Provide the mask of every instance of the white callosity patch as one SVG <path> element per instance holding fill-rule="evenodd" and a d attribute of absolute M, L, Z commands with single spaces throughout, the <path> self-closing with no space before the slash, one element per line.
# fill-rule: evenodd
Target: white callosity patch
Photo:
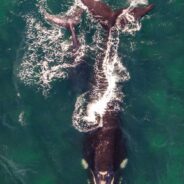
<path fill-rule="evenodd" d="M 82 158 L 81 163 L 84 169 L 88 169 L 89 166 L 86 160 L 84 158 L 83 160 Z"/>
<path fill-rule="evenodd" d="M 120 167 L 122 169 L 123 169 L 127 166 L 128 162 L 128 159 L 126 158 L 121 162 Z"/>

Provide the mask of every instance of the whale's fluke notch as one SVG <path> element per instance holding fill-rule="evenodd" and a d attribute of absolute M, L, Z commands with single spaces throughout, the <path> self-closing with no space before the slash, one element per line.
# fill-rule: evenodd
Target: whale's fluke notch
<path fill-rule="evenodd" d="M 99 21 L 102 26 L 106 29 L 110 29 L 113 25 L 115 22 L 115 18 L 114 13 L 110 7 L 104 3 L 100 1 L 96 0 L 82 0 L 82 3 L 87 7 L 89 11 L 93 16 L 95 19 Z"/>
<path fill-rule="evenodd" d="M 60 16 L 58 15 L 52 15 L 50 14 L 45 11 L 44 13 L 44 17 L 46 20 L 59 26 L 67 28 L 70 31 L 72 35 L 73 46 L 73 50 L 74 52 L 77 51 L 80 45 L 78 38 L 76 34 L 75 27 L 80 23 L 81 17 L 82 14 L 84 10 L 79 7 L 76 7 L 73 11 L 71 15 Z"/>
<path fill-rule="evenodd" d="M 82 3 L 87 7 L 89 11 L 93 16 L 96 20 L 98 20 L 103 27 L 108 30 L 115 25 L 116 21 L 118 16 L 123 13 L 124 10 L 128 10 L 131 15 L 133 15 L 136 20 L 138 20 L 150 11 L 151 11 L 154 6 L 155 5 L 151 4 L 145 7 L 136 7 L 132 9 L 127 8 L 123 8 L 113 11 L 109 6 L 102 2 L 98 0 L 82 0 Z M 125 17 L 121 22 L 121 26 L 124 27 L 127 22 Z"/>

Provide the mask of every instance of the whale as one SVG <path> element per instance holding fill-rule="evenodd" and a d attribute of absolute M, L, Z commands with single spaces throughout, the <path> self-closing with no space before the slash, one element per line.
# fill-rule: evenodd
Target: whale
<path fill-rule="evenodd" d="M 125 137 L 122 135 L 122 131 L 120 127 L 121 121 L 119 112 L 115 113 L 116 112 L 111 112 L 110 109 L 105 114 L 103 118 L 104 126 L 94 131 L 90 132 L 85 135 L 85 138 L 83 152 L 84 157 L 83 164 L 85 163 L 86 169 L 89 169 L 90 179 L 91 177 L 91 183 L 96 184 L 114 184 L 118 182 L 119 180 L 120 175 L 118 171 L 121 169 L 125 168 L 128 160 L 127 158 L 126 145 Z"/>
<path fill-rule="evenodd" d="M 102 117 L 103 126 L 96 129 L 88 132 L 84 134 L 83 152 L 83 156 L 82 163 L 85 169 L 88 169 L 90 176 L 90 180 L 92 184 L 115 184 L 119 183 L 121 175 L 119 172 L 126 167 L 128 161 L 126 147 L 126 141 L 125 137 L 121 128 L 122 124 L 121 113 L 120 111 L 114 111 L 113 109 L 116 103 L 111 101 Z M 94 75 L 94 86 L 98 86 L 99 91 L 104 91 L 105 88 L 107 88 L 107 82 L 104 74 L 102 70 L 102 66 L 107 48 L 107 43 L 111 31 L 114 26 L 117 25 L 117 19 L 119 24 L 119 25 L 122 30 L 129 21 L 125 15 L 124 17 L 124 12 L 128 12 L 135 20 L 139 20 L 153 9 L 154 5 L 152 4 L 142 7 L 121 8 L 116 10 L 112 10 L 110 6 L 101 1 L 97 0 L 81 0 L 81 1 L 91 15 L 95 19 L 100 23 L 107 33 L 104 39 L 104 45 L 102 53 L 97 57 L 95 62 L 97 66 L 97 70 Z M 60 26 L 67 28 L 71 32 L 73 43 L 73 48 L 75 51 L 79 49 L 80 44 L 75 31 L 75 28 L 80 22 L 83 12 L 87 10 L 78 6 L 75 11 L 71 14 L 62 16 L 52 15 L 46 12 L 44 15 L 46 20 Z M 93 97 L 93 93 L 91 96 Z"/>
<path fill-rule="evenodd" d="M 109 31 L 115 24 L 118 17 L 120 15 L 125 11 L 129 11 L 129 12 L 134 18 L 138 20 L 141 18 L 146 14 L 153 9 L 154 5 L 152 4 L 149 5 L 145 7 L 137 7 L 129 9 L 130 8 L 122 8 L 114 11 L 106 4 L 101 1 L 97 0 L 81 0 L 81 1 L 88 9 L 88 10 L 97 21 L 99 21 L 103 28 L 104 28 Z M 49 12 L 44 11 L 44 18 L 48 21 L 62 27 L 64 27 L 69 30 L 72 36 L 73 47 L 73 51 L 76 52 L 80 46 L 80 42 L 79 41 L 75 30 L 77 25 L 80 23 L 82 14 L 86 10 L 81 7 L 77 6 L 76 6 L 72 13 L 68 15 L 67 14 L 62 16 L 60 15 L 54 15 L 47 13 Z M 128 22 L 128 21 L 125 16 L 120 21 L 121 28 L 123 28 Z"/>
<path fill-rule="evenodd" d="M 116 10 L 112 10 L 108 5 L 103 2 L 99 0 L 81 0 L 83 4 L 87 7 L 89 11 L 95 19 L 99 21 L 99 22 L 106 30 L 110 30 L 115 24 L 118 16 L 124 12 L 127 11 L 129 11 L 129 15 L 130 13 L 137 21 L 153 9 L 154 5 L 152 4 L 150 4 L 144 7 L 139 7 L 125 8 L 121 8 Z M 129 21 L 125 18 L 127 17 L 123 17 L 121 21 L 121 27 L 123 28 L 128 22 Z"/>
<path fill-rule="evenodd" d="M 70 32 L 72 36 L 73 48 L 73 52 L 76 52 L 80 46 L 80 44 L 75 30 L 76 26 L 80 23 L 81 17 L 82 14 L 84 10 L 79 7 L 77 7 L 73 10 L 72 14 L 68 15 L 67 14 L 63 16 L 58 15 L 54 15 L 47 13 L 49 12 L 44 11 L 44 16 L 45 20 L 46 20 L 52 23 L 65 28 L 70 31 Z"/>
<path fill-rule="evenodd" d="M 116 184 L 120 183 L 123 169 L 125 168 L 128 162 L 128 158 L 126 147 L 126 139 L 121 128 L 122 125 L 121 112 L 113 109 L 117 104 L 121 106 L 120 102 L 111 101 L 108 105 L 106 109 L 105 113 L 102 118 L 102 126 L 94 130 L 88 132 L 84 134 L 83 155 L 82 164 L 86 170 L 88 169 L 90 177 L 90 184 Z M 105 57 L 105 52 L 107 49 L 109 36 L 112 29 L 117 23 L 117 18 L 119 21 L 119 25 L 122 30 L 128 21 L 125 15 L 124 17 L 124 12 L 128 11 L 129 14 L 134 17 L 135 20 L 139 20 L 153 9 L 154 5 L 152 4 L 148 5 L 144 7 L 122 8 L 114 11 L 106 4 L 101 1 L 89 0 L 81 0 L 88 10 L 92 15 L 102 26 L 107 32 L 105 39 L 104 37 L 103 49 L 102 53 L 97 57 L 95 62 L 97 66 L 93 79 L 95 80 L 93 86 L 98 86 L 98 90 L 103 92 L 106 87 L 107 89 L 107 82 L 104 74 L 102 69 L 103 61 L 103 57 Z M 92 92 L 92 98 L 94 96 Z"/>
<path fill-rule="evenodd" d="M 118 16 L 124 12 L 122 11 L 126 11 L 128 10 L 131 15 L 133 15 L 134 18 L 138 20 L 153 9 L 154 5 L 152 4 L 149 5 L 145 7 L 137 7 L 129 9 L 130 8 L 122 8 L 113 11 L 109 6 L 101 1 L 97 0 L 81 0 L 81 1 L 88 9 L 88 10 L 96 20 L 100 22 L 100 23 L 106 30 L 110 30 L 110 28 L 114 26 L 116 22 Z M 76 6 L 72 13 L 68 15 L 67 14 L 62 16 L 60 15 L 54 15 L 47 13 L 49 12 L 44 11 L 44 18 L 48 21 L 62 27 L 64 27 L 69 30 L 72 36 L 73 48 L 74 51 L 77 51 L 80 45 L 78 38 L 75 31 L 75 27 L 80 23 L 82 14 L 85 10 L 82 7 Z M 128 22 L 125 17 L 123 17 L 120 22 L 122 29 Z"/>

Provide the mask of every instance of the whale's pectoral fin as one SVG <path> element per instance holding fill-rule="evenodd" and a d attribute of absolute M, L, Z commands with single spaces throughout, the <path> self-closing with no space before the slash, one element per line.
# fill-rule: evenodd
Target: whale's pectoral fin
<path fill-rule="evenodd" d="M 130 12 L 135 18 L 136 19 L 138 20 L 141 19 L 141 18 L 152 10 L 154 6 L 155 5 L 151 4 L 145 7 L 137 7 L 130 11 Z"/>

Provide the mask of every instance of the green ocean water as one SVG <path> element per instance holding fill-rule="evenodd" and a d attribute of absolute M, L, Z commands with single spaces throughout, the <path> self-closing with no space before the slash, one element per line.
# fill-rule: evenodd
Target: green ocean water
<path fill-rule="evenodd" d="M 125 94 L 124 103 L 124 110 L 122 114 L 122 127 L 127 139 L 127 146 L 129 162 L 124 173 L 124 183 L 129 184 L 184 184 L 184 71 L 184 26 L 183 22 L 184 18 L 184 2 L 181 0 L 167 0 L 163 1 L 153 0 L 155 8 L 148 17 L 142 20 L 142 28 L 135 36 L 121 35 L 121 39 L 119 53 L 132 78 L 124 85 L 123 90 Z M 18 55 L 20 47 L 24 39 L 25 33 L 25 22 L 22 16 L 36 11 L 36 1 L 30 0 L 0 0 L 0 184 L 85 184 L 87 180 L 87 175 L 80 164 L 82 156 L 82 133 L 77 132 L 72 126 L 71 118 L 76 98 L 80 90 L 80 86 L 74 85 L 71 80 L 61 81 L 56 81 L 48 97 L 46 98 L 34 87 L 28 87 L 18 80 L 15 72 L 20 61 Z M 49 7 L 56 12 L 64 11 L 72 5 L 73 1 L 61 0 L 48 0 Z M 121 7 L 126 1 L 110 0 L 105 0 L 115 8 Z"/>

